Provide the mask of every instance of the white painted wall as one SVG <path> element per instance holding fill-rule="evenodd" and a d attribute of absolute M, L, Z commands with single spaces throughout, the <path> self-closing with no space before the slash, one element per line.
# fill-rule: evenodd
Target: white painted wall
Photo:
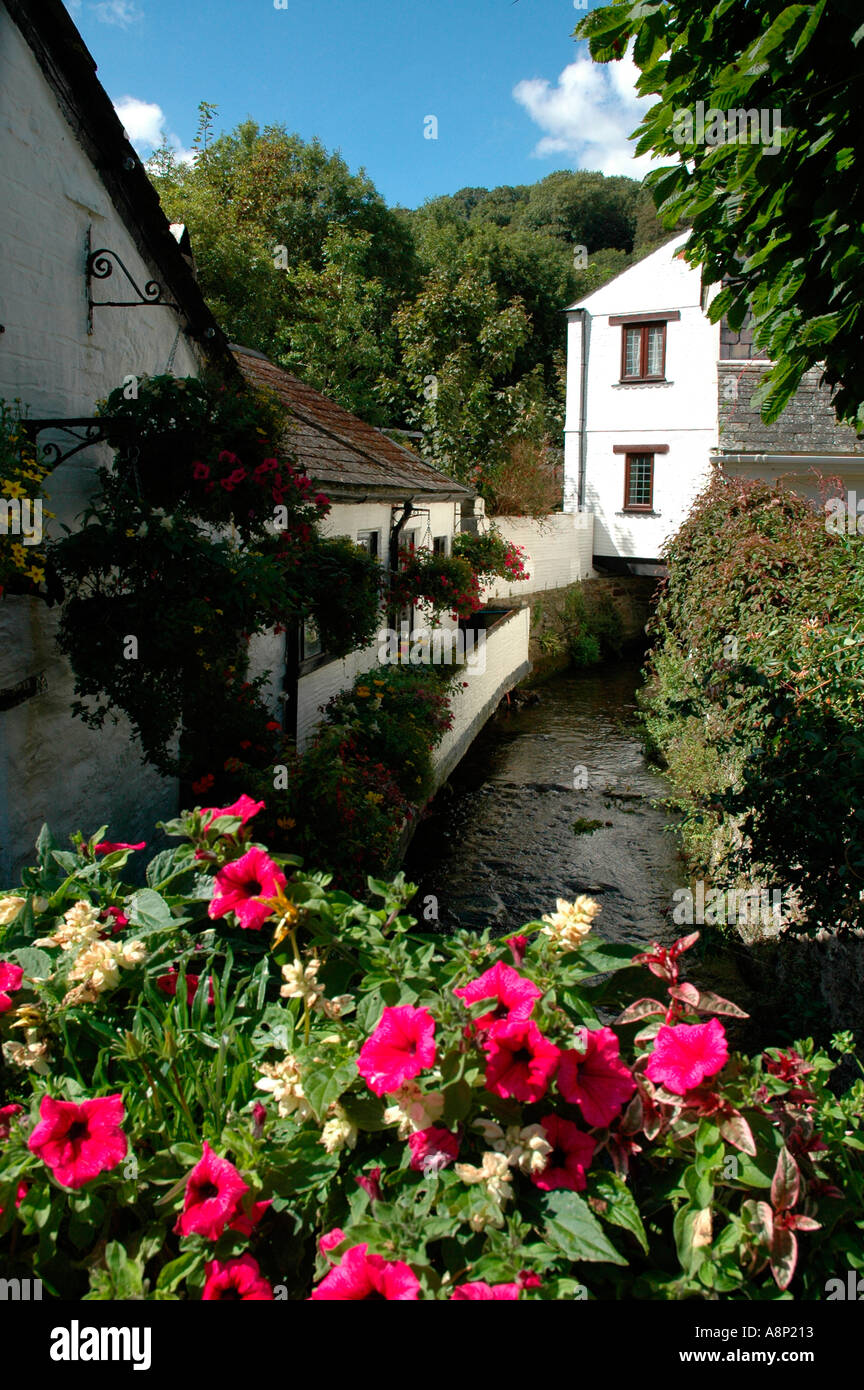
<path fill-rule="evenodd" d="M 36 417 L 93 416 L 95 403 L 131 374 L 165 372 L 178 327 L 177 314 L 165 307 L 96 310 L 93 337 L 88 337 L 84 265 L 87 226 L 92 225 L 93 249 L 106 245 L 120 255 L 138 281 L 159 277 L 156 267 L 144 264 L 95 171 L 66 121 L 26 42 L 0 3 L 0 318 L 0 397 L 20 398 Z M 126 721 L 93 733 L 70 714 L 72 675 L 52 641 L 58 615 L 37 600 L 12 598 L 0 602 L 0 686 L 5 687 L 44 670 L 49 690 L 0 717 L 0 879 L 5 880 L 29 854 L 43 819 L 62 837 L 79 827 L 89 832 L 110 818 L 113 839 L 137 841 L 151 833 L 154 821 L 175 812 L 176 788 L 137 760 Z M 61 522 L 73 523 L 94 488 L 96 468 L 109 456 L 89 449 L 47 479 L 55 535 Z M 199 362 L 195 346 L 180 336 L 173 367 L 177 375 L 198 374 Z"/>
<path fill-rule="evenodd" d="M 717 445 L 717 361 L 719 353 L 719 326 L 710 324 L 701 306 L 701 275 L 676 255 L 688 238 L 684 233 L 579 302 L 589 320 L 586 431 L 585 509 L 595 513 L 594 555 L 657 558 L 665 540 L 677 530 L 709 474 L 711 449 Z M 678 309 L 681 317 L 667 325 L 666 382 L 654 384 L 620 384 L 622 327 L 608 324 L 610 316 Z M 565 511 L 577 510 L 583 350 L 583 315 L 570 310 L 568 320 L 567 405 L 565 427 Z M 613 453 L 613 445 L 668 444 L 669 453 L 655 456 L 654 514 L 624 513 L 625 455 Z"/>
<path fill-rule="evenodd" d="M 520 598 L 545 590 L 565 587 L 593 574 L 592 562 L 594 518 L 590 512 L 552 513 L 540 520 L 523 517 L 494 517 L 494 524 L 505 539 L 523 548 L 526 553 L 525 566 L 530 576 L 528 580 L 512 582 L 506 579 L 498 579 L 482 591 L 486 603 L 502 598 Z"/>

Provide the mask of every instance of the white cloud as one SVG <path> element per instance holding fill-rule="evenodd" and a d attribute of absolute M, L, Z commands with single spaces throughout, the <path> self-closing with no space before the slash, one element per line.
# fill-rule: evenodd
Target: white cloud
<path fill-rule="evenodd" d="M 90 4 L 89 8 L 101 22 L 122 27 L 126 27 L 142 18 L 142 14 L 130 0 L 97 0 L 97 3 Z"/>
<path fill-rule="evenodd" d="M 629 55 L 620 61 L 600 65 L 587 58 L 579 58 L 563 70 L 554 86 L 545 78 L 526 79 L 516 85 L 512 94 L 544 133 L 532 154 L 539 159 L 564 154 L 583 169 L 598 170 L 607 175 L 626 175 L 640 179 L 657 162 L 647 155 L 634 158 L 635 142 L 629 139 L 647 109 L 657 100 L 656 96 L 638 97 L 635 90 L 639 72 Z"/>
<path fill-rule="evenodd" d="M 163 109 L 156 103 L 147 102 L 127 95 L 115 104 L 115 110 L 131 142 L 143 158 L 148 156 L 162 143 L 163 131 L 168 144 L 180 162 L 189 163 L 194 162 L 195 152 L 185 148 L 178 135 L 166 130 L 167 122 Z"/>

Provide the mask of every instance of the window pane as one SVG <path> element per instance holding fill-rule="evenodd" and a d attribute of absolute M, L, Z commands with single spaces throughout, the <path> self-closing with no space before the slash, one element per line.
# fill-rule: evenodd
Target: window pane
<path fill-rule="evenodd" d="M 627 507 L 650 507 L 652 503 L 651 489 L 653 455 L 629 455 L 629 481 L 627 501 Z"/>
<path fill-rule="evenodd" d="M 357 537 L 357 544 L 367 550 L 371 556 L 377 558 L 379 554 L 379 531 L 360 531 Z"/>
<path fill-rule="evenodd" d="M 663 342 L 664 332 L 662 327 L 656 326 L 645 330 L 648 336 L 647 355 L 647 376 L 662 376 L 664 371 L 663 356 Z"/>
<path fill-rule="evenodd" d="M 447 536 L 437 536 L 433 538 L 433 553 L 437 555 L 447 555 L 448 551 L 448 540 Z"/>
<path fill-rule="evenodd" d="M 314 621 L 306 618 L 301 629 L 301 659 L 307 659 L 321 654 L 323 649 L 320 634 Z"/>
<path fill-rule="evenodd" d="M 641 329 L 625 329 L 625 361 L 624 376 L 640 376 Z"/>

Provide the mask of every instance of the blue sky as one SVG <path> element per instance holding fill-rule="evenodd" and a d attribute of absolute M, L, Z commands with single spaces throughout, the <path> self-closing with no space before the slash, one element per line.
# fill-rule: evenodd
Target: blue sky
<path fill-rule="evenodd" d="M 218 105 L 217 128 L 230 129 L 249 116 L 261 123 L 280 122 L 307 139 L 317 135 L 329 149 L 340 148 L 352 170 L 363 165 L 388 202 L 416 206 L 425 199 L 465 187 L 532 182 L 559 168 L 586 168 L 641 177 L 648 164 L 633 159 L 628 137 L 646 103 L 633 97 L 633 64 L 592 65 L 585 44 L 575 44 L 571 32 L 582 13 L 570 0 L 291 0 L 278 10 L 272 0 L 65 0 L 98 65 L 99 74 L 137 148 L 146 158 L 163 127 L 180 153 L 189 149 L 197 126 L 197 105 L 202 99 Z M 438 139 L 424 139 L 424 121 L 436 116 Z"/>

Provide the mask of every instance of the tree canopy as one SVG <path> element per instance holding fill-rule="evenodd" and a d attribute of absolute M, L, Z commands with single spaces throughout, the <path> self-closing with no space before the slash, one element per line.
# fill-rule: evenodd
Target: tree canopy
<path fill-rule="evenodd" d="M 710 308 L 715 321 L 725 312 L 733 329 L 741 326 L 749 310 L 754 315 L 756 342 L 774 362 L 756 397 L 767 422 L 777 418 L 809 368 L 822 364 L 838 416 L 864 428 L 864 365 L 861 324 L 864 285 L 864 196 L 859 135 L 864 117 L 864 29 L 860 0 L 823 0 L 791 4 L 778 0 L 664 0 L 659 3 L 617 3 L 597 9 L 580 22 L 575 35 L 589 40 L 592 58 L 604 62 L 622 58 L 633 41 L 633 58 L 640 69 L 639 94 L 659 96 L 640 124 L 638 151 L 676 157 L 675 165 L 649 173 L 646 182 L 667 225 L 682 217 L 693 226 L 687 259 L 703 266 L 706 280 L 725 285 Z M 722 142 L 710 143 L 695 121 L 689 130 L 680 113 L 696 114 L 699 102 L 728 118 Z M 762 123 L 773 133 L 775 119 L 783 134 L 766 141 Z"/>

